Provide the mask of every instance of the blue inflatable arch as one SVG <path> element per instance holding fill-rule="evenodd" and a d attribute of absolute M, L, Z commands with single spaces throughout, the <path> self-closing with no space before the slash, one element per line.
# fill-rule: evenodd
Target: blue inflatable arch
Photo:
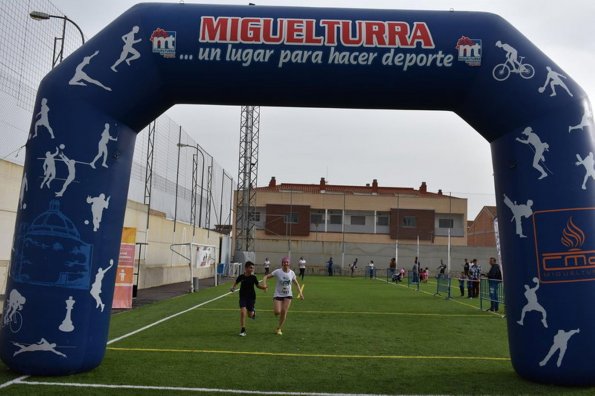
<path fill-rule="evenodd" d="M 136 133 L 171 106 L 178 103 L 390 109 L 421 109 L 450 110 L 461 116 L 491 144 L 506 292 L 510 352 L 515 370 L 522 376 L 535 381 L 562 384 L 595 384 L 595 322 L 590 315 L 595 297 L 595 168 L 592 115 L 586 94 L 564 71 L 501 17 L 487 13 L 162 4 L 135 5 L 44 77 L 39 89 L 29 136 L 4 313 L 7 324 L 1 330 L 0 357 L 14 371 L 37 375 L 61 375 L 89 370 L 99 365 L 105 353 L 115 275 Z"/>

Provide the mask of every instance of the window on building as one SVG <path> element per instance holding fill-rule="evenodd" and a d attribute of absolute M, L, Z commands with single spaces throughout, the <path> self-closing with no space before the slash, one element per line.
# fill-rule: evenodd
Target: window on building
<path fill-rule="evenodd" d="M 317 213 L 311 213 L 310 217 L 310 221 L 312 224 L 319 225 L 324 223 L 323 216 L 323 214 Z"/>
<path fill-rule="evenodd" d="M 376 221 L 376 225 L 381 226 L 388 226 L 389 224 L 389 219 L 390 217 L 388 212 L 378 212 L 377 214 Z"/>
<path fill-rule="evenodd" d="M 454 228 L 454 220 L 452 219 L 439 219 L 439 228 Z"/>
<path fill-rule="evenodd" d="M 414 216 L 404 216 L 402 219 L 402 227 L 407 228 L 415 228 L 416 226 L 416 217 Z"/>
<path fill-rule="evenodd" d="M 298 213 L 292 212 L 293 213 L 288 213 L 286 217 L 285 216 L 286 221 L 284 222 L 291 224 L 295 224 L 299 223 L 299 218 Z"/>
<path fill-rule="evenodd" d="M 362 226 L 366 224 L 365 219 L 366 221 L 366 217 L 362 215 L 351 215 L 350 217 L 351 225 L 362 225 Z"/>
<path fill-rule="evenodd" d="M 255 209 L 251 209 L 249 215 L 250 220 L 254 222 L 260 222 L 260 212 Z"/>
<path fill-rule="evenodd" d="M 338 210 L 329 210 L 329 223 L 333 225 L 341 225 L 342 223 L 343 216 L 342 211 Z"/>

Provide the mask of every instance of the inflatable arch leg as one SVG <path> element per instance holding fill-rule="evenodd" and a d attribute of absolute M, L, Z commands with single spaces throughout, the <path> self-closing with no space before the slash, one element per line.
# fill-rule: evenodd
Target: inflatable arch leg
<path fill-rule="evenodd" d="M 591 319 L 591 302 L 595 297 L 595 168 L 592 113 L 585 93 L 555 64 L 510 25 L 497 16 L 485 13 L 193 5 L 152 3 L 133 7 L 64 61 L 44 79 L 39 89 L 29 137 L 19 206 L 0 342 L 0 357 L 12 369 L 26 374 L 61 375 L 89 370 L 100 364 L 105 351 L 116 266 L 136 132 L 175 103 L 401 109 L 454 110 L 490 142 L 493 158 L 505 284 L 510 352 L 515 370 L 524 377 L 541 382 L 572 385 L 595 384 L 595 321 Z"/>

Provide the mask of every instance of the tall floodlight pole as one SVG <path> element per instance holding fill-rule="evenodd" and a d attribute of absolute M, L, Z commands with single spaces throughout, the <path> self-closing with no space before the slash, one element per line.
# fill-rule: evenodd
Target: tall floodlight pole
<path fill-rule="evenodd" d="M 254 233 L 255 223 L 252 214 L 256 205 L 256 192 L 258 169 L 259 135 L 260 113 L 260 107 L 256 106 L 243 106 L 241 112 L 241 123 L 237 194 L 236 205 L 235 240 L 235 252 L 254 251 Z"/>
<path fill-rule="evenodd" d="M 50 18 L 61 19 L 63 20 L 62 34 L 61 37 L 54 37 L 54 44 L 52 64 L 52 69 L 57 65 L 55 64 L 62 62 L 64 55 L 64 46 L 66 30 L 66 26 L 67 22 L 71 23 L 79 32 L 81 36 L 82 44 L 84 44 L 85 40 L 84 35 L 80 27 L 73 21 L 64 15 L 53 15 L 38 11 L 33 11 L 28 15 L 33 19 L 38 21 L 52 19 Z M 60 42 L 59 51 L 60 52 L 56 53 L 58 40 Z"/>

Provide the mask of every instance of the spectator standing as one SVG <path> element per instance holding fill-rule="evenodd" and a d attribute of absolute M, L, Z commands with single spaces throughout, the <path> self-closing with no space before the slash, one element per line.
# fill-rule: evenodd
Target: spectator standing
<path fill-rule="evenodd" d="M 396 258 L 391 258 L 390 262 L 389 263 L 389 271 L 390 277 L 394 282 L 395 280 L 395 276 L 397 268 Z"/>
<path fill-rule="evenodd" d="M 461 295 L 461 297 L 464 297 L 465 283 L 465 282 L 467 278 L 464 272 L 461 272 L 461 273 L 458 279 L 459 283 L 459 287 Z"/>
<path fill-rule="evenodd" d="M 412 268 L 412 283 L 419 283 L 419 278 L 420 264 L 418 261 L 418 257 L 415 257 L 414 262 L 414 264 Z"/>
<path fill-rule="evenodd" d="M 264 263 L 264 275 L 268 275 L 270 271 L 270 261 L 268 257 L 266 257 Z"/>
<path fill-rule="evenodd" d="M 489 311 L 498 312 L 499 304 L 499 287 L 502 279 L 502 275 L 500 267 L 497 263 L 495 258 L 491 257 L 489 260 L 490 265 L 490 269 L 487 275 L 488 279 L 490 300 L 491 303 Z"/>
<path fill-rule="evenodd" d="M 469 274 L 470 265 L 467 258 L 465 258 L 464 267 L 464 274 L 466 278 L 467 276 L 468 278 Z"/>
<path fill-rule="evenodd" d="M 327 261 L 328 276 L 333 276 L 333 259 L 331 256 L 328 262 Z"/>
<path fill-rule="evenodd" d="M 481 269 L 479 265 L 477 263 L 477 259 L 474 258 L 472 261 L 469 272 L 471 274 L 469 275 L 472 285 L 472 291 L 473 289 L 472 296 L 474 298 L 479 297 L 479 293 L 480 273 Z"/>
<path fill-rule="evenodd" d="M 373 259 L 372 261 L 371 259 L 368 265 L 369 277 L 371 280 L 374 276 L 374 267 L 375 267 Z"/>
<path fill-rule="evenodd" d="M 300 257 L 299 262 L 299 276 L 300 276 L 302 281 L 303 281 L 305 273 L 306 267 L 306 260 L 302 257 Z"/>
<path fill-rule="evenodd" d="M 439 273 L 438 277 L 443 278 L 447 277 L 445 275 L 445 274 L 447 267 L 447 265 L 443 263 L 443 261 L 441 258 L 441 263 L 439 267 L 438 268 Z"/>

